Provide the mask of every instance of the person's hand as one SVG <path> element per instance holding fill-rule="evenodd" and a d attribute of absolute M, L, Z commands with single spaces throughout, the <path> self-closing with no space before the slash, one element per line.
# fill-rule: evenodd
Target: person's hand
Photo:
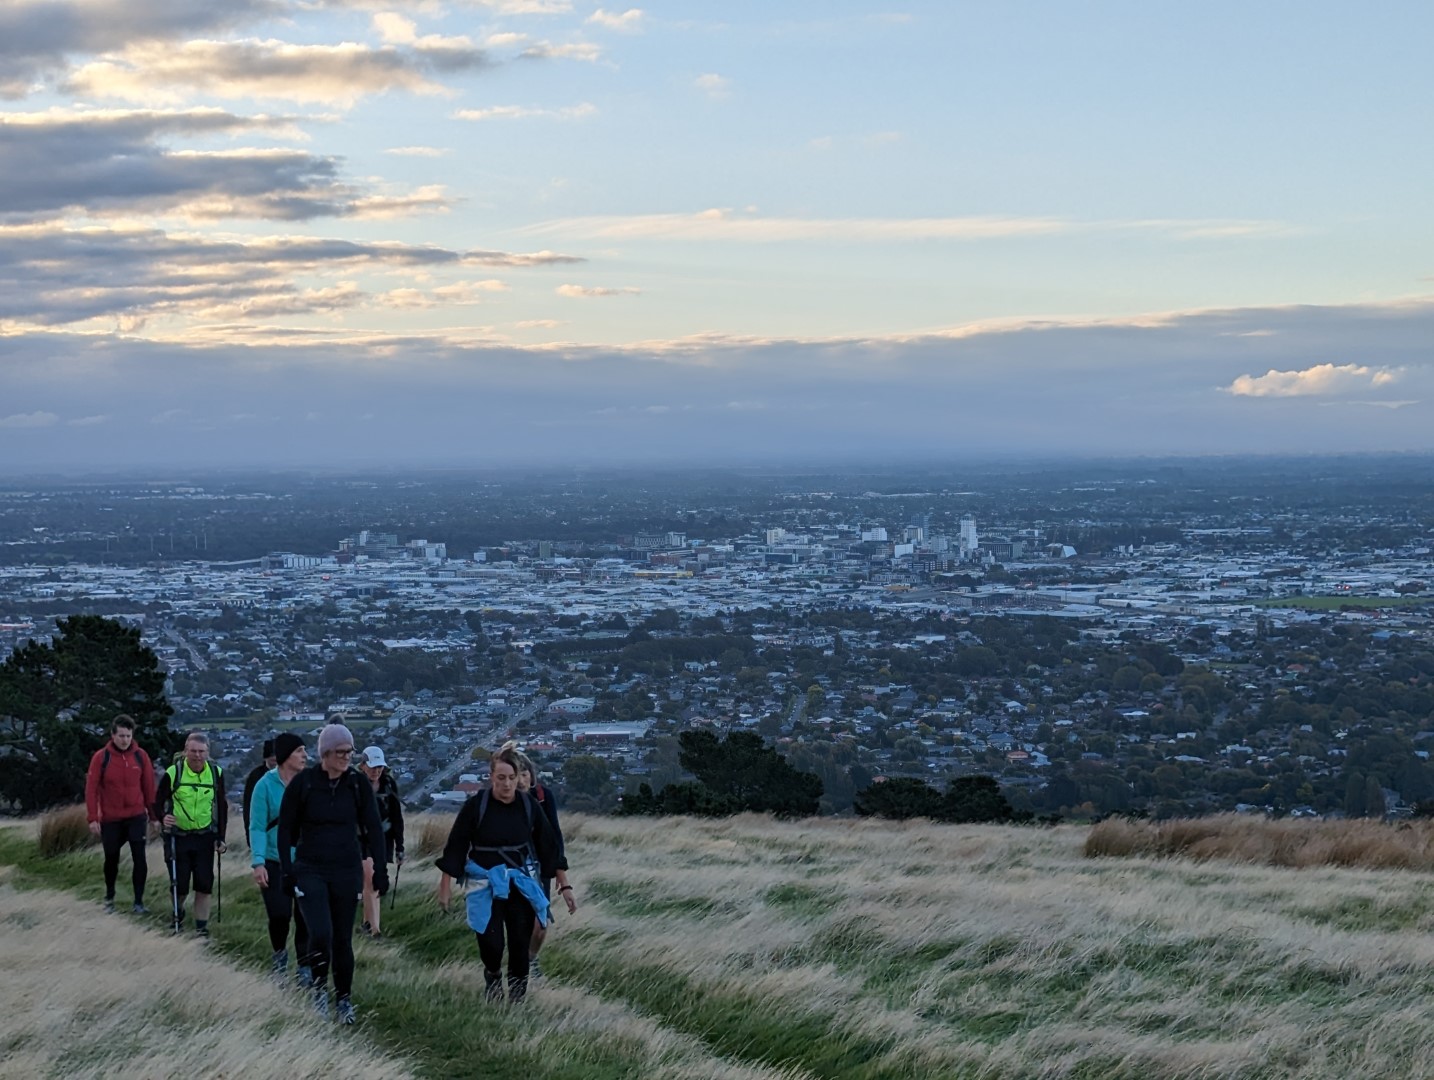
<path fill-rule="evenodd" d="M 217 840 L 215 843 L 215 851 L 221 855 L 227 852 L 227 843 L 222 840 Z"/>
<path fill-rule="evenodd" d="M 401 848 L 397 848 L 395 855 L 397 865 L 402 865 L 405 860 L 405 851 Z"/>
<path fill-rule="evenodd" d="M 574 914 L 577 909 L 577 904 L 574 891 L 570 886 L 561 890 L 569 914 Z"/>
<path fill-rule="evenodd" d="M 447 874 L 443 874 L 438 885 L 437 896 L 439 907 L 446 913 L 449 909 L 451 901 L 451 879 Z"/>
<path fill-rule="evenodd" d="M 375 894 L 380 898 L 386 895 L 389 889 L 389 877 L 386 868 L 381 868 L 374 873 L 373 879 L 373 886 Z"/>
<path fill-rule="evenodd" d="M 88 823 L 88 829 L 90 834 L 97 837 L 101 835 L 101 827 L 99 821 L 92 821 Z"/>
<path fill-rule="evenodd" d="M 162 822 L 165 828 L 172 828 L 176 825 L 176 820 L 173 814 L 167 814 L 163 817 Z"/>
<path fill-rule="evenodd" d="M 297 892 L 297 877 L 291 873 L 283 877 L 283 891 L 285 895 L 291 898 L 295 897 Z"/>
<path fill-rule="evenodd" d="M 269 880 L 267 870 L 263 864 L 252 867 L 253 880 L 260 889 L 267 889 L 269 886 Z"/>

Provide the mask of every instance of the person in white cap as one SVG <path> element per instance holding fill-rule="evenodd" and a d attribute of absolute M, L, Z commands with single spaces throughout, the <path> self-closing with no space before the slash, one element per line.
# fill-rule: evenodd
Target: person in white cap
<path fill-rule="evenodd" d="M 389 769 L 382 748 L 370 746 L 363 749 L 359 764 L 369 781 L 376 798 L 385 841 L 386 866 L 390 863 L 402 864 L 404 860 L 404 824 L 399 788 Z M 381 899 L 388 889 L 378 890 L 374 887 L 375 871 L 380 868 L 366 864 L 363 897 L 364 919 L 361 930 L 375 940 L 381 939 Z"/>

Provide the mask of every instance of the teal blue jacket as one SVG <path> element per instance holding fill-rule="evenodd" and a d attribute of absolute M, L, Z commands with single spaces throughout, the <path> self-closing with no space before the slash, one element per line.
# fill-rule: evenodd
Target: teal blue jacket
<path fill-rule="evenodd" d="M 262 866 L 266 861 L 279 862 L 277 835 L 279 812 L 286 785 L 281 780 L 278 768 L 269 770 L 256 784 L 252 798 L 250 812 L 249 843 L 252 854 L 251 866 Z"/>

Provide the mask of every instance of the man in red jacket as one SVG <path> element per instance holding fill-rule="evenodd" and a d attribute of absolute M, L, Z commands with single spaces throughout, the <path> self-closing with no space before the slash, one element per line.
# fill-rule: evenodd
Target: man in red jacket
<path fill-rule="evenodd" d="M 101 838 L 104 853 L 105 911 L 113 912 L 120 853 L 123 845 L 129 843 L 133 865 L 134 913 L 145 914 L 144 895 L 147 872 L 145 848 L 147 823 L 156 793 L 154 772 L 149 757 L 134 741 L 135 721 L 128 715 L 115 717 L 109 742 L 92 756 L 85 785 L 89 832 Z"/>

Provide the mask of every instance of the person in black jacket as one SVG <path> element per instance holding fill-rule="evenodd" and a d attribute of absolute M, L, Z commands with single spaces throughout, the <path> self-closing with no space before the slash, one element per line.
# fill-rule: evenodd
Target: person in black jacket
<path fill-rule="evenodd" d="M 518 762 L 515 751 L 506 747 L 490 756 L 491 787 L 467 800 L 457 816 L 437 866 L 441 873 L 438 888 L 439 905 L 446 911 L 450 903 L 452 878 L 467 882 L 471 863 L 485 876 L 473 883 L 476 889 L 487 890 L 491 913 L 482 929 L 472 922 L 483 966 L 488 999 L 500 998 L 505 936 L 508 956 L 508 1001 L 515 1004 L 525 998 L 529 970 L 529 948 L 536 910 L 524 893 L 540 890 L 540 876 L 555 877 L 570 914 L 577 910 L 572 887 L 566 880 L 566 871 L 558 867 L 559 845 L 545 815 L 530 796 L 517 791 Z M 493 888 L 495 878 L 510 883 L 506 898 Z M 534 860 L 538 865 L 535 873 L 527 868 Z"/>
<path fill-rule="evenodd" d="M 242 807 L 245 841 L 247 845 L 250 833 L 251 817 L 251 804 L 254 791 L 260 779 L 269 771 L 277 766 L 278 762 L 275 755 L 275 739 L 267 739 L 263 742 L 261 755 L 262 761 L 247 775 L 242 797 Z"/>
<path fill-rule="evenodd" d="M 557 840 L 559 852 L 557 867 L 565 872 L 569 869 L 565 851 L 565 844 L 559 822 L 557 798 L 553 790 L 539 783 L 536 769 L 532 761 L 521 751 L 517 749 L 516 741 L 505 744 L 504 749 L 513 748 L 519 764 L 518 786 L 520 791 L 531 794 L 548 819 Z M 530 947 L 530 981 L 543 978 L 538 955 L 547 935 L 547 927 L 535 920 Z M 552 876 L 544 876 L 541 882 L 544 894 L 551 900 Z"/>
<path fill-rule="evenodd" d="M 404 862 L 404 821 L 399 789 L 388 767 L 382 749 L 376 746 L 368 746 L 363 751 L 358 765 L 374 789 L 384 834 L 386 864 Z M 374 888 L 371 871 L 365 873 L 363 900 L 364 919 L 361 930 L 376 940 L 382 939 L 381 918 L 383 893 Z"/>
<path fill-rule="evenodd" d="M 340 724 L 329 724 L 318 737 L 319 763 L 302 771 L 286 788 L 280 805 L 277 846 L 285 888 L 293 890 L 309 931 L 308 965 L 312 971 L 314 1008 L 323 1018 L 330 1016 L 326 984 L 329 968 L 333 968 L 336 1009 L 340 1023 L 352 1024 L 357 1021 L 351 994 L 355 966 L 352 940 L 356 912 L 361 898 L 366 862 L 372 861 L 375 886 L 386 890 L 388 882 L 377 804 L 369 780 L 350 766 L 355 744 L 350 730 Z"/>

